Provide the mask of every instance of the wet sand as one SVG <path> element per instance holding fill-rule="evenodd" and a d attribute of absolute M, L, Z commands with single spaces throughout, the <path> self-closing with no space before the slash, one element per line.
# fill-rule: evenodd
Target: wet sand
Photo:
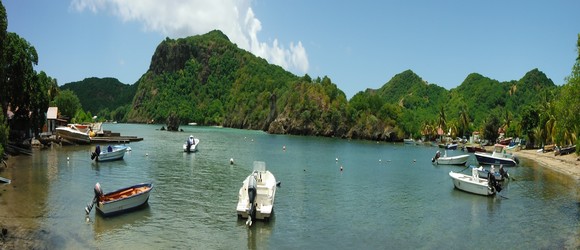
<path fill-rule="evenodd" d="M 543 166 L 550 169 L 566 174 L 570 176 L 575 180 L 580 182 L 580 162 L 577 155 L 575 153 L 561 156 L 555 156 L 553 151 L 544 153 L 538 152 L 535 148 L 530 150 L 523 150 L 515 151 L 514 154 L 518 157 L 529 159 L 539 163 Z"/>

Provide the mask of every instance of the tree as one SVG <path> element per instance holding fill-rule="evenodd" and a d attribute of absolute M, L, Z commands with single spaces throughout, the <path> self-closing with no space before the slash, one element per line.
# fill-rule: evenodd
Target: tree
<path fill-rule="evenodd" d="M 445 133 L 447 129 L 447 124 L 445 112 L 444 106 L 441 106 L 440 109 L 439 113 L 438 124 L 437 124 L 439 128 L 441 128 Z"/>
<path fill-rule="evenodd" d="M 498 130 L 500 126 L 500 122 L 499 118 L 492 113 L 488 117 L 485 122 L 484 127 L 483 135 L 485 140 L 486 139 L 491 141 L 495 141 L 498 137 Z"/>
<path fill-rule="evenodd" d="M 461 132 L 462 136 L 466 136 L 467 131 L 468 132 L 470 120 L 467 105 L 463 104 L 460 108 L 459 119 L 459 125 L 461 129 Z"/>
<path fill-rule="evenodd" d="M 520 130 L 522 134 L 527 136 L 528 144 L 526 145 L 534 146 L 536 141 L 536 137 L 534 134 L 534 128 L 538 127 L 539 121 L 539 115 L 538 110 L 534 108 L 529 106 L 527 106 L 523 108 L 521 121 L 520 120 L 519 126 L 520 124 Z"/>
<path fill-rule="evenodd" d="M 75 114 L 76 114 L 77 110 L 81 108 L 80 100 L 78 98 L 72 91 L 68 90 L 63 90 L 65 91 L 61 91 L 59 95 L 55 98 L 55 103 L 61 115 L 66 117 L 70 119 L 74 118 Z"/>

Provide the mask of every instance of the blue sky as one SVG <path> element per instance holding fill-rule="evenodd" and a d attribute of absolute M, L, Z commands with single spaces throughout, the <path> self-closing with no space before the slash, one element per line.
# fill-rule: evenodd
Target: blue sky
<path fill-rule="evenodd" d="M 379 88 L 398 73 L 410 69 L 427 81 L 449 89 L 457 87 L 471 73 L 475 72 L 500 81 L 517 80 L 536 67 L 559 85 L 565 83 L 564 78 L 569 75 L 578 53 L 575 46 L 580 32 L 580 1 L 397 1 L 340 1 L 190 0 L 145 0 L 133 1 L 111 0 L 73 0 L 67 1 L 11 0 L 3 1 L 8 17 L 8 31 L 15 32 L 32 44 L 39 54 L 39 63 L 36 69 L 56 78 L 60 85 L 90 77 L 116 77 L 123 83 L 134 84 L 147 70 L 156 47 L 165 37 L 176 38 L 202 34 L 214 29 L 221 29 L 238 46 L 281 66 L 298 75 L 327 76 L 349 97 L 368 88 Z"/>

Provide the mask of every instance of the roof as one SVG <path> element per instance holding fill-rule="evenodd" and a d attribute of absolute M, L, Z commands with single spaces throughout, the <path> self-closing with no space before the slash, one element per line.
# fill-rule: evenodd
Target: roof
<path fill-rule="evenodd" d="M 47 119 L 57 119 L 58 109 L 58 107 L 49 107 L 47 111 Z"/>

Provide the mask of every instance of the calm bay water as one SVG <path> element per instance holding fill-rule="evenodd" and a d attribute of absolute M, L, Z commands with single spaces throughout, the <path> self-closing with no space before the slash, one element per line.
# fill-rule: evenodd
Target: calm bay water
<path fill-rule="evenodd" d="M 433 166 L 430 160 L 437 149 L 433 147 L 312 137 L 271 135 L 256 131 L 203 127 L 182 127 L 186 132 L 169 132 L 156 130 L 162 125 L 105 124 L 105 129 L 142 137 L 144 141 L 128 144 L 132 149 L 122 161 L 99 163 L 91 162 L 90 155 L 96 145 L 60 147 L 35 152 L 33 156 L 17 156 L 18 166 L 1 172 L 2 176 L 12 179 L 12 184 L 0 187 L 3 191 L 0 197 L 0 214 L 15 214 L 25 227 L 38 228 L 39 236 L 51 248 L 67 249 L 90 248 L 130 248 L 161 249 L 169 247 L 201 249 L 294 249 L 299 248 L 350 249 L 362 247 L 370 249 L 433 248 L 576 248 L 580 246 L 580 185 L 571 178 L 524 160 L 519 167 L 507 168 L 516 181 L 506 183 L 501 197 L 486 197 L 469 194 L 454 189 L 447 172 L 464 170 L 459 166 Z M 244 178 L 250 173 L 255 160 L 263 161 L 281 184 L 277 191 L 274 218 L 269 222 L 258 222 L 248 229 L 242 220 L 238 220 L 235 211 L 238 190 Z M 111 218 L 104 218 L 92 210 L 89 223 L 85 219 L 84 206 L 92 199 L 94 184 L 99 181 L 105 192 L 142 182 L 154 182 L 148 208 Z M 191 133 L 200 139 L 199 152 L 187 155 L 181 151 L 182 144 Z M 234 158 L 235 165 L 229 165 L 229 158 Z M 448 152 L 454 156 L 463 152 Z"/>

